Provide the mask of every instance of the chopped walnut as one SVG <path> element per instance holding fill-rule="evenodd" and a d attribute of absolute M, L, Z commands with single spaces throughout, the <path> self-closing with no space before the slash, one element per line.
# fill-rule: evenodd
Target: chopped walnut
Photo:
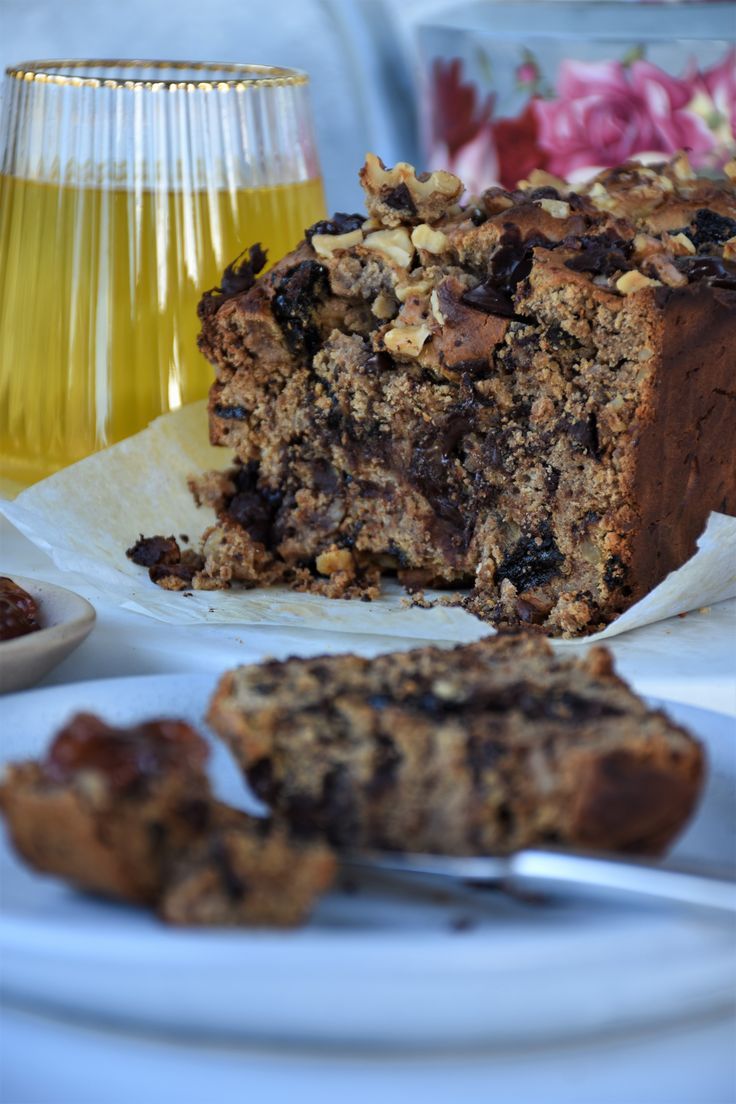
<path fill-rule="evenodd" d="M 373 301 L 371 308 L 373 315 L 381 321 L 386 321 L 392 318 L 396 314 L 397 308 L 396 300 L 391 296 L 381 291 Z"/>
<path fill-rule="evenodd" d="M 558 200 L 550 198 L 543 198 L 537 202 L 539 206 L 554 218 L 559 219 L 565 219 L 569 217 L 571 209 L 569 203 L 562 200 Z"/>
<path fill-rule="evenodd" d="M 423 297 L 429 292 L 433 285 L 433 281 L 429 278 L 424 278 L 411 283 L 397 285 L 395 292 L 396 298 L 403 303 L 412 296 L 419 297 Z"/>
<path fill-rule="evenodd" d="M 423 249 L 431 254 L 438 255 L 447 251 L 449 247 L 449 240 L 444 232 L 437 230 L 433 230 L 428 224 L 424 223 L 416 226 L 411 235 L 411 241 L 417 249 Z"/>
<path fill-rule="evenodd" d="M 655 279 L 649 278 L 637 270 L 633 270 L 625 273 L 617 279 L 615 285 L 618 291 L 625 295 L 631 294 L 648 287 L 661 286 L 661 282 Z"/>
<path fill-rule="evenodd" d="M 532 190 L 542 187 L 551 187 L 558 191 L 563 196 L 569 193 L 570 189 L 570 185 L 561 178 L 541 169 L 536 168 L 531 171 L 526 179 L 519 181 L 517 187 L 523 191 Z"/>
<path fill-rule="evenodd" d="M 668 245 L 674 255 L 692 255 L 696 253 L 696 247 L 690 238 L 682 231 L 672 235 L 667 235 Z"/>
<path fill-rule="evenodd" d="M 633 255 L 636 260 L 640 261 L 662 251 L 662 242 L 657 238 L 643 232 L 635 234 L 633 242 Z"/>
<path fill-rule="evenodd" d="M 343 572 L 354 575 L 356 567 L 354 557 L 351 551 L 347 549 L 341 549 L 333 546 L 316 557 L 316 569 L 322 575 L 328 576 Z"/>
<path fill-rule="evenodd" d="M 692 168 L 688 157 L 684 152 L 680 152 L 672 162 L 672 166 L 675 177 L 681 181 L 687 181 L 696 179 L 696 175 Z"/>
<path fill-rule="evenodd" d="M 431 331 L 425 323 L 417 326 L 393 327 L 384 336 L 384 344 L 391 353 L 408 357 L 418 357 L 425 343 L 431 336 Z"/>
<path fill-rule="evenodd" d="M 413 167 L 406 162 L 399 162 L 392 168 L 388 169 L 376 155 L 369 153 L 359 175 L 365 190 L 369 214 L 387 227 L 397 227 L 404 223 L 418 223 L 434 221 L 447 212 L 448 208 L 459 199 L 463 191 L 463 184 L 455 175 L 441 170 L 417 175 Z"/>
<path fill-rule="evenodd" d="M 431 292 L 430 299 L 431 313 L 440 326 L 444 326 L 446 321 L 444 314 L 442 312 L 439 301 L 439 296 L 436 289 Z"/>
<path fill-rule="evenodd" d="M 414 253 L 414 249 L 408 231 L 401 226 L 394 229 L 376 231 L 368 234 L 363 243 L 364 247 L 370 250 L 378 251 L 403 268 L 408 268 L 411 263 Z"/>
<path fill-rule="evenodd" d="M 612 211 L 616 206 L 616 200 L 610 194 L 600 181 L 596 181 L 591 186 L 588 193 L 590 199 L 596 208 L 603 211 Z"/>
<path fill-rule="evenodd" d="M 316 253 L 320 256 L 328 258 L 336 251 L 347 249 L 361 243 L 363 239 L 363 232 L 360 228 L 340 235 L 320 234 L 314 234 L 311 243 Z"/>
<path fill-rule="evenodd" d="M 656 274 L 656 278 L 662 283 L 671 287 L 679 287 L 684 286 L 688 283 L 687 276 L 676 268 L 671 259 L 662 253 L 658 253 L 649 257 L 647 261 L 647 266 Z"/>

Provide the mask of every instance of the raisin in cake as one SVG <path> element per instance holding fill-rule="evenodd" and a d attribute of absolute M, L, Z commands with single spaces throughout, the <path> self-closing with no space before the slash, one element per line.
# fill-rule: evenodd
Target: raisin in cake
<path fill-rule="evenodd" d="M 368 659 L 348 655 L 289 660 L 242 667 L 224 676 L 211 703 L 209 721 L 229 746 L 256 793 L 303 834 L 319 833 L 339 848 L 363 847 L 457 854 L 506 852 L 536 844 L 654 853 L 662 850 L 686 822 L 700 793 L 703 769 L 701 746 L 663 714 L 648 709 L 613 672 L 608 652 L 593 647 L 584 660 L 562 658 L 540 637 L 502 635 L 447 651 L 430 647 Z"/>
<path fill-rule="evenodd" d="M 418 175 L 405 163 L 388 169 L 370 154 L 361 173 L 369 216 L 339 214 L 310 228 L 300 246 L 260 277 L 264 254 L 255 247 L 200 304 L 200 348 L 216 370 L 209 403 L 211 441 L 235 449 L 236 468 L 198 480 L 194 492 L 217 511 L 219 523 L 206 534 L 202 560 L 187 575 L 199 587 L 284 581 L 301 587 L 317 580 L 328 595 L 375 594 L 380 572 L 394 572 L 411 590 L 428 585 L 473 588 L 466 606 L 492 623 L 532 623 L 553 634 L 585 634 L 609 622 L 691 556 L 710 511 L 736 512 L 736 466 L 727 443 L 736 440 L 736 401 L 733 382 L 736 329 L 736 198 L 732 181 L 695 179 L 684 157 L 654 168 L 626 163 L 576 190 L 540 171 L 512 192 L 495 187 L 463 203 L 463 185 L 448 172 Z"/>
<path fill-rule="evenodd" d="M 43 760 L 10 764 L 0 787 L 0 803 L 16 850 L 35 869 L 64 879 L 86 890 L 155 908 L 164 919 L 175 924 L 292 926 L 304 919 L 317 895 L 330 884 L 335 858 L 323 845 L 300 845 L 269 821 L 252 818 L 213 799 L 203 768 L 209 752 L 206 742 L 186 724 L 176 721 L 154 721 L 127 729 L 114 729 L 92 715 L 79 714 L 60 731 Z"/>

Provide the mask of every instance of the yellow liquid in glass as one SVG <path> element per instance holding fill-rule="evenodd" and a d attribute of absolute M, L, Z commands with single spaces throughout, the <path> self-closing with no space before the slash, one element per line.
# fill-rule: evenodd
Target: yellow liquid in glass
<path fill-rule="evenodd" d="M 233 192 L 138 192 L 90 187 L 59 187 L 0 175 L 0 474 L 6 482 L 29 483 L 139 430 L 158 414 L 206 395 L 213 371 L 197 350 L 197 304 L 202 292 L 219 284 L 223 270 L 245 247 L 260 240 L 272 263 L 295 245 L 308 225 L 325 215 L 321 180 Z"/>

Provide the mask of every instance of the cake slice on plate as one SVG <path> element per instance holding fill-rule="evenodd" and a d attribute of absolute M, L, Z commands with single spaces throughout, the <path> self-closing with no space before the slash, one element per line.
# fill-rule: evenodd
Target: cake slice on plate
<path fill-rule="evenodd" d="M 593 647 L 583 659 L 566 658 L 536 636 L 499 636 L 449 650 L 429 647 L 367 659 L 346 655 L 276 661 L 239 668 L 223 676 L 210 707 L 209 721 L 230 748 L 255 792 L 301 835 L 321 835 L 340 848 L 371 848 L 446 854 L 498 854 L 537 845 L 648 853 L 660 853 L 688 820 L 699 795 L 704 770 L 701 746 L 684 730 L 637 698 L 613 672 L 609 652 Z"/>
<path fill-rule="evenodd" d="M 0 785 L 0 803 L 16 850 L 33 869 L 59 877 L 91 892 L 155 908 L 166 922 L 184 925 L 246 925 L 291 926 L 305 919 L 316 897 L 330 884 L 336 860 L 324 845 L 301 845 L 270 821 L 251 817 L 214 799 L 204 769 L 209 752 L 206 741 L 186 723 L 170 720 L 152 721 L 128 728 L 116 728 L 89 714 L 78 714 L 57 734 L 44 759 L 10 764 Z"/>

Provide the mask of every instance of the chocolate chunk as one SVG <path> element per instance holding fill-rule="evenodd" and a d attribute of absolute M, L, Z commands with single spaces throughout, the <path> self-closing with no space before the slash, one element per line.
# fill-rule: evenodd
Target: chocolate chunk
<path fill-rule="evenodd" d="M 380 196 L 384 204 L 392 209 L 413 216 L 417 214 L 417 209 L 406 183 L 401 183 L 384 195 Z"/>
<path fill-rule="evenodd" d="M 233 476 L 237 491 L 228 501 L 225 508 L 226 515 L 248 532 L 252 539 L 261 543 L 268 548 L 273 544 L 273 529 L 277 513 L 283 500 L 281 492 L 268 489 L 259 485 L 259 466 L 255 461 L 238 469 Z"/>
<path fill-rule="evenodd" d="M 314 487 L 321 492 L 328 495 L 333 496 L 339 488 L 341 484 L 341 479 L 340 474 L 329 461 L 322 459 L 316 459 L 312 465 L 312 482 Z"/>
<path fill-rule="evenodd" d="M 432 506 L 438 516 L 460 530 L 465 530 L 468 522 L 460 489 L 453 486 L 453 470 L 458 447 L 464 438 L 475 427 L 469 405 L 463 404 L 447 414 L 443 421 L 423 434 L 416 443 L 409 471 L 409 478 Z"/>
<path fill-rule="evenodd" d="M 676 267 L 687 276 L 689 284 L 703 280 L 707 282 L 712 286 L 724 288 L 730 290 L 736 290 L 736 264 L 717 257 L 697 255 L 676 258 L 675 263 Z"/>
<path fill-rule="evenodd" d="M 536 201 L 547 198 L 556 199 L 560 199 L 560 192 L 554 187 L 549 185 L 544 185 L 522 193 L 524 198 L 529 201 Z"/>
<path fill-rule="evenodd" d="M 629 260 L 630 244 L 614 237 L 609 233 L 596 236 L 585 236 L 572 240 L 566 239 L 564 245 L 577 250 L 577 255 L 565 261 L 565 266 L 573 271 L 595 275 L 609 277 L 619 272 L 627 271 L 632 267 Z"/>
<path fill-rule="evenodd" d="M 370 374 L 375 373 L 382 373 L 392 369 L 396 366 L 390 354 L 385 351 L 378 351 L 370 355 L 366 360 L 363 367 L 366 372 Z"/>
<path fill-rule="evenodd" d="M 683 232 L 692 240 L 696 248 L 700 250 L 711 244 L 721 245 L 736 235 L 736 220 L 719 214 L 707 208 L 697 210 L 693 223 L 694 231 L 689 228 L 684 228 Z"/>
<path fill-rule="evenodd" d="M 373 797 L 392 787 L 396 780 L 399 766 L 402 760 L 402 756 L 391 737 L 384 734 L 378 734 L 376 738 L 376 747 L 373 765 L 373 775 L 366 789 Z"/>
<path fill-rule="evenodd" d="M 179 563 L 181 559 L 181 551 L 178 543 L 173 536 L 165 537 L 159 535 L 147 538 L 141 534 L 135 544 L 126 550 L 126 556 L 139 566 L 148 567 L 161 564 L 170 565 Z"/>
<path fill-rule="evenodd" d="M 488 434 L 483 445 L 483 455 L 489 467 L 495 470 L 500 471 L 504 470 L 504 451 L 502 437 L 497 430 L 491 430 Z"/>
<path fill-rule="evenodd" d="M 528 594 L 522 594 L 516 599 L 515 606 L 517 615 L 521 623 L 536 625 L 540 625 L 544 623 L 553 607 L 553 602 Z"/>
<path fill-rule="evenodd" d="M 465 758 L 475 787 L 478 788 L 482 784 L 484 772 L 496 767 L 506 750 L 502 744 L 492 738 L 470 735 L 466 741 L 465 752 Z"/>
<path fill-rule="evenodd" d="M 545 485 L 550 494 L 555 494 L 558 488 L 561 476 L 560 470 L 551 465 L 544 468 L 544 477 Z"/>
<path fill-rule="evenodd" d="M 578 339 L 558 325 L 553 323 L 548 328 L 545 336 L 547 344 L 554 350 L 566 349 L 575 351 L 581 349 L 581 343 Z"/>
<path fill-rule="evenodd" d="M 318 301 L 329 294 L 326 268 L 314 261 L 309 260 L 301 263 L 287 273 L 280 282 L 272 301 L 272 311 L 291 353 L 313 357 L 320 345 L 320 333 L 314 321 L 314 309 Z"/>
<path fill-rule="evenodd" d="M 247 883 L 235 870 L 226 840 L 216 837 L 212 842 L 209 848 L 209 856 L 215 869 L 220 876 L 223 887 L 228 898 L 233 902 L 242 901 L 248 891 Z"/>
<path fill-rule="evenodd" d="M 224 419 L 242 421 L 248 418 L 249 412 L 243 405 L 231 405 L 216 403 L 213 408 L 214 415 Z"/>
<path fill-rule="evenodd" d="M 564 561 L 564 557 L 557 547 L 549 525 L 545 523 L 539 527 L 538 533 L 523 534 L 511 552 L 504 558 L 497 572 L 497 581 L 507 579 L 522 593 L 540 586 L 559 574 L 560 566 Z"/>
<path fill-rule="evenodd" d="M 596 415 L 591 412 L 585 420 L 562 419 L 559 424 L 560 429 L 570 437 L 575 448 L 599 460 L 601 453 Z"/>
<path fill-rule="evenodd" d="M 534 232 L 523 238 L 518 228 L 513 223 L 504 225 L 504 231 L 500 239 L 500 247 L 491 259 L 491 276 L 497 289 L 512 296 L 518 284 L 529 275 L 533 261 L 533 251 L 535 247 L 551 248 L 555 245 L 545 235 Z"/>
<path fill-rule="evenodd" d="M 350 214 L 343 212 L 337 212 L 328 220 L 320 220 L 305 230 L 305 237 L 311 243 L 314 235 L 343 235 L 361 228 L 366 216 L 359 213 Z"/>
<path fill-rule="evenodd" d="M 255 243 L 240 254 L 224 271 L 220 286 L 205 292 L 197 308 L 199 319 L 203 320 L 216 312 L 224 301 L 234 296 L 248 291 L 254 286 L 257 276 L 264 268 L 267 260 L 267 252 L 262 248 L 260 243 Z"/>
<path fill-rule="evenodd" d="M 607 560 L 604 571 L 604 584 L 610 589 L 616 589 L 623 586 L 628 575 L 628 568 L 623 562 L 619 556 L 614 554 Z"/>
<path fill-rule="evenodd" d="M 513 302 L 508 296 L 498 291 L 491 280 L 479 285 L 463 294 L 460 302 L 486 313 L 511 318 L 515 318 L 515 310 Z"/>
<path fill-rule="evenodd" d="M 325 775 L 323 781 L 321 811 L 324 830 L 328 842 L 337 847 L 350 847 L 358 837 L 359 827 L 357 816 L 358 805 L 352 777 L 347 767 L 343 765 L 335 765 Z"/>
<path fill-rule="evenodd" d="M 200 568 L 193 563 L 187 564 L 183 563 L 171 564 L 162 563 L 149 567 L 149 574 L 150 580 L 165 589 L 178 590 L 183 590 L 191 586 L 194 576 Z"/>
<path fill-rule="evenodd" d="M 269 802 L 275 798 L 275 786 L 273 762 L 269 757 L 264 757 L 253 763 L 248 769 L 247 774 L 248 782 L 253 791 L 259 799 L 265 802 Z"/>

